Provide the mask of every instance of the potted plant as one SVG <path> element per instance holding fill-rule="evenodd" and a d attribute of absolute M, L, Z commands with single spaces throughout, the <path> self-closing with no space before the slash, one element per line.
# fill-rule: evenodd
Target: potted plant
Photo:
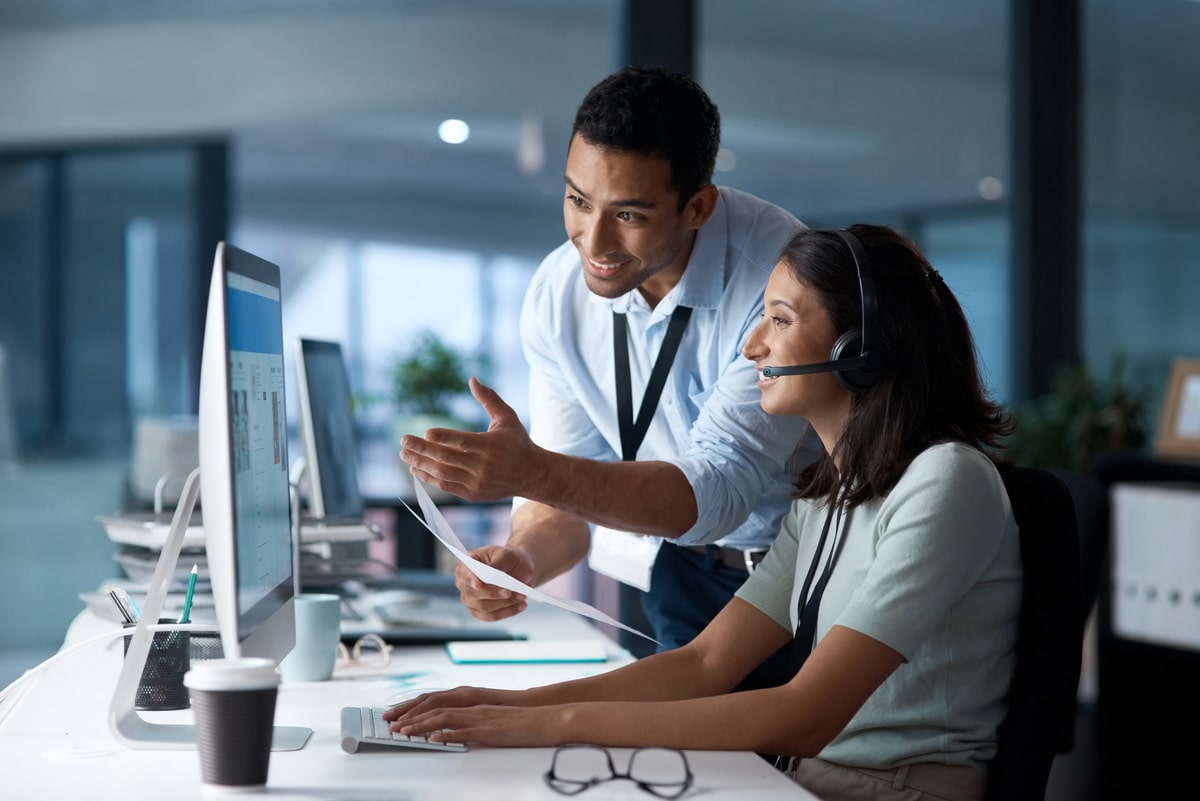
<path fill-rule="evenodd" d="M 1049 393 L 1028 403 L 1016 413 L 1017 425 L 1007 451 L 1008 458 L 1019 464 L 1059 469 L 1079 473 L 1087 473 L 1096 454 L 1137 451 L 1146 441 L 1145 419 L 1149 394 L 1144 388 L 1135 388 L 1126 379 L 1124 357 L 1117 355 L 1108 380 L 1093 377 L 1083 364 L 1063 366 L 1056 375 Z"/>
<path fill-rule="evenodd" d="M 471 430 L 475 428 L 473 421 L 465 420 L 454 413 L 454 402 L 469 393 L 468 380 L 473 370 L 487 366 L 482 355 L 469 355 L 447 344 L 433 331 L 426 329 L 417 334 L 410 348 L 398 356 L 390 371 L 392 399 L 397 415 L 392 424 L 393 440 L 398 445 L 400 437 L 408 433 L 420 433 L 435 427 Z"/>

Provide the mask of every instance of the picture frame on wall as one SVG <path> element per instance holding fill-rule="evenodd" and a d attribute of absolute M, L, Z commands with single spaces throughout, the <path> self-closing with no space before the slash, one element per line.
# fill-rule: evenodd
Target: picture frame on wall
<path fill-rule="evenodd" d="M 1173 363 L 1164 401 L 1155 448 L 1158 456 L 1200 459 L 1200 358 L 1178 358 Z"/>

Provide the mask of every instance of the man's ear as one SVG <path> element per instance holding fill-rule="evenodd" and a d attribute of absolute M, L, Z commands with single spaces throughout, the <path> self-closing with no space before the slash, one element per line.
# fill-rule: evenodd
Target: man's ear
<path fill-rule="evenodd" d="M 701 228 L 708 220 L 714 212 L 719 196 L 719 192 L 716 186 L 710 183 L 701 187 L 687 202 L 683 210 L 683 215 L 687 222 L 688 228 L 694 230 Z"/>

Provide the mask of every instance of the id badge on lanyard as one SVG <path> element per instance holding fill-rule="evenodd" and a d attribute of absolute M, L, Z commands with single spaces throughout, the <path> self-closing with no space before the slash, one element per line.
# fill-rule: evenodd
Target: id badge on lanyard
<path fill-rule="evenodd" d="M 595 571 L 646 592 L 650 589 L 651 573 L 662 539 L 657 537 L 633 534 L 601 526 L 594 526 L 588 558 L 589 567 Z"/>
<path fill-rule="evenodd" d="M 632 462 L 647 432 L 691 312 L 691 307 L 677 306 L 672 314 L 668 329 L 651 373 L 636 421 L 634 420 L 626 319 L 624 314 L 613 312 L 614 330 L 614 359 L 616 370 L 618 419 L 620 430 L 623 460 Z M 634 534 L 600 526 L 594 526 L 588 560 L 589 566 L 594 570 L 643 591 L 649 591 L 651 572 L 662 538 Z"/>

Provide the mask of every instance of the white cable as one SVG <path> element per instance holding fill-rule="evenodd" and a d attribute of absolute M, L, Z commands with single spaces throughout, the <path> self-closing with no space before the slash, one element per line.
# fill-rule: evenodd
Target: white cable
<path fill-rule="evenodd" d="M 0 723 L 24 694 L 23 690 L 6 710 L 3 706 L 8 699 L 9 695 L 43 672 L 63 658 L 86 646 L 99 642 L 123 636 L 132 636 L 133 627 L 107 631 L 84 640 L 58 652 L 27 671 L 0 691 Z M 169 631 L 184 631 L 200 633 L 207 633 L 219 631 L 215 625 L 186 623 L 187 624 L 172 623 L 168 624 L 153 624 L 145 627 L 152 632 Z"/>

